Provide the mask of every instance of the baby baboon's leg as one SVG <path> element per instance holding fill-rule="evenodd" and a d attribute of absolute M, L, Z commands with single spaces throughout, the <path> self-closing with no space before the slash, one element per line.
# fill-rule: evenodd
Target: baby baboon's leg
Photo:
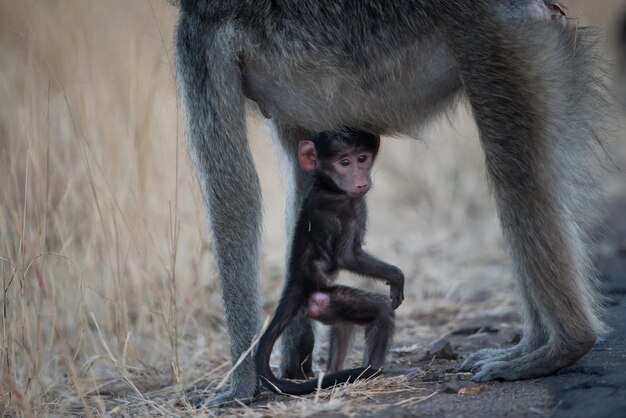
<path fill-rule="evenodd" d="M 348 323 L 339 322 L 332 326 L 330 331 L 327 373 L 331 373 L 343 370 L 346 357 L 351 345 L 353 334 L 353 325 Z"/>
<path fill-rule="evenodd" d="M 365 326 L 365 348 L 363 360 L 363 367 L 381 368 L 384 364 L 388 350 L 392 340 L 394 328 L 394 311 L 387 296 L 366 292 L 362 290 L 345 286 L 334 286 L 322 293 L 330 297 L 330 302 L 326 308 L 319 316 L 315 318 L 326 324 L 333 325 L 344 322 Z"/>

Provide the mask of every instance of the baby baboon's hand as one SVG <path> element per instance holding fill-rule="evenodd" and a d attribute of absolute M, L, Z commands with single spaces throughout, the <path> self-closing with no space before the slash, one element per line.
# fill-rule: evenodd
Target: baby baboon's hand
<path fill-rule="evenodd" d="M 389 283 L 390 285 L 390 291 L 391 305 L 394 310 L 398 308 L 404 299 L 404 274 L 398 269 L 397 275 L 395 279 Z"/>

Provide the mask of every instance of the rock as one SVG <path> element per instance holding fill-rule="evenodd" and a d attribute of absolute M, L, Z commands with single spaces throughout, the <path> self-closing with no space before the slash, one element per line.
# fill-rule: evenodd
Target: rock
<path fill-rule="evenodd" d="M 454 350 L 450 342 L 447 339 L 443 338 L 438 340 L 432 344 L 429 350 L 429 355 L 431 358 L 434 357 L 440 359 L 454 360 L 458 358 L 458 354 Z"/>
<path fill-rule="evenodd" d="M 444 383 L 440 385 L 438 391 L 439 393 L 450 394 L 457 394 L 459 391 L 460 387 L 456 384 L 449 382 L 448 383 Z"/>

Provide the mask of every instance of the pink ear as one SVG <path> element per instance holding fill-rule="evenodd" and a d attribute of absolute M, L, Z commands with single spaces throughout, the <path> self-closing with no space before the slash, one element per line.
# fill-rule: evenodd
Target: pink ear
<path fill-rule="evenodd" d="M 298 159 L 299 166 L 306 171 L 310 171 L 316 169 L 318 165 L 317 155 L 314 143 L 311 141 L 304 140 L 299 142 Z"/>

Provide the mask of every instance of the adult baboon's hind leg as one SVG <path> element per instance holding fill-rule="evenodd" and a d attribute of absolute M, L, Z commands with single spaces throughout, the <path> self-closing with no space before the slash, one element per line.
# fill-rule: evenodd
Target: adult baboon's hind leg
<path fill-rule="evenodd" d="M 313 138 L 311 134 L 302 129 L 285 126 L 280 123 L 272 121 L 274 139 L 282 149 L 285 156 L 288 185 L 286 208 L 286 222 L 285 226 L 287 247 L 291 245 L 293 232 L 302 201 L 311 182 L 310 174 L 299 168 L 297 160 L 298 144 L 300 140 L 307 140 Z M 281 336 L 281 354 L 280 373 L 281 377 L 291 379 L 305 379 L 314 375 L 312 368 L 315 336 L 311 320 L 301 315 L 297 315 L 290 323 Z M 291 252 L 288 247 L 286 253 L 288 256 Z"/>
<path fill-rule="evenodd" d="M 246 137 L 244 101 L 240 83 L 239 64 L 234 41 L 229 36 L 230 32 L 214 28 L 192 12 L 182 11 L 178 27 L 176 42 L 177 68 L 181 93 L 187 116 L 187 133 L 191 156 L 196 166 L 204 199 L 209 211 L 210 226 L 214 239 L 215 255 L 220 277 L 227 325 L 231 347 L 231 360 L 234 367 L 242 353 L 247 351 L 260 328 L 260 308 L 258 291 L 259 261 L 259 243 L 261 219 L 261 202 L 259 182 Z M 215 405 L 232 400 L 249 398 L 257 394 L 258 386 L 255 365 L 249 354 L 233 372 L 230 391 L 211 399 L 208 405 Z"/>
<path fill-rule="evenodd" d="M 578 360 L 592 347 L 601 324 L 594 311 L 595 304 L 590 282 L 591 275 L 583 230 L 586 186 L 593 174 L 585 166 L 595 137 L 590 128 L 589 112 L 597 103 L 595 79 L 586 66 L 591 62 L 585 32 L 544 22 L 512 24 L 500 20 L 477 2 L 475 7 L 461 9 L 462 14 L 454 15 L 459 10 L 448 10 L 445 36 L 458 62 L 463 82 L 470 100 L 486 157 L 487 170 L 495 197 L 505 239 L 508 243 L 525 318 L 524 336 L 518 345 L 508 350 L 486 350 L 472 356 L 462 365 L 463 369 L 475 371 L 475 381 L 524 379 L 547 375 Z"/>

